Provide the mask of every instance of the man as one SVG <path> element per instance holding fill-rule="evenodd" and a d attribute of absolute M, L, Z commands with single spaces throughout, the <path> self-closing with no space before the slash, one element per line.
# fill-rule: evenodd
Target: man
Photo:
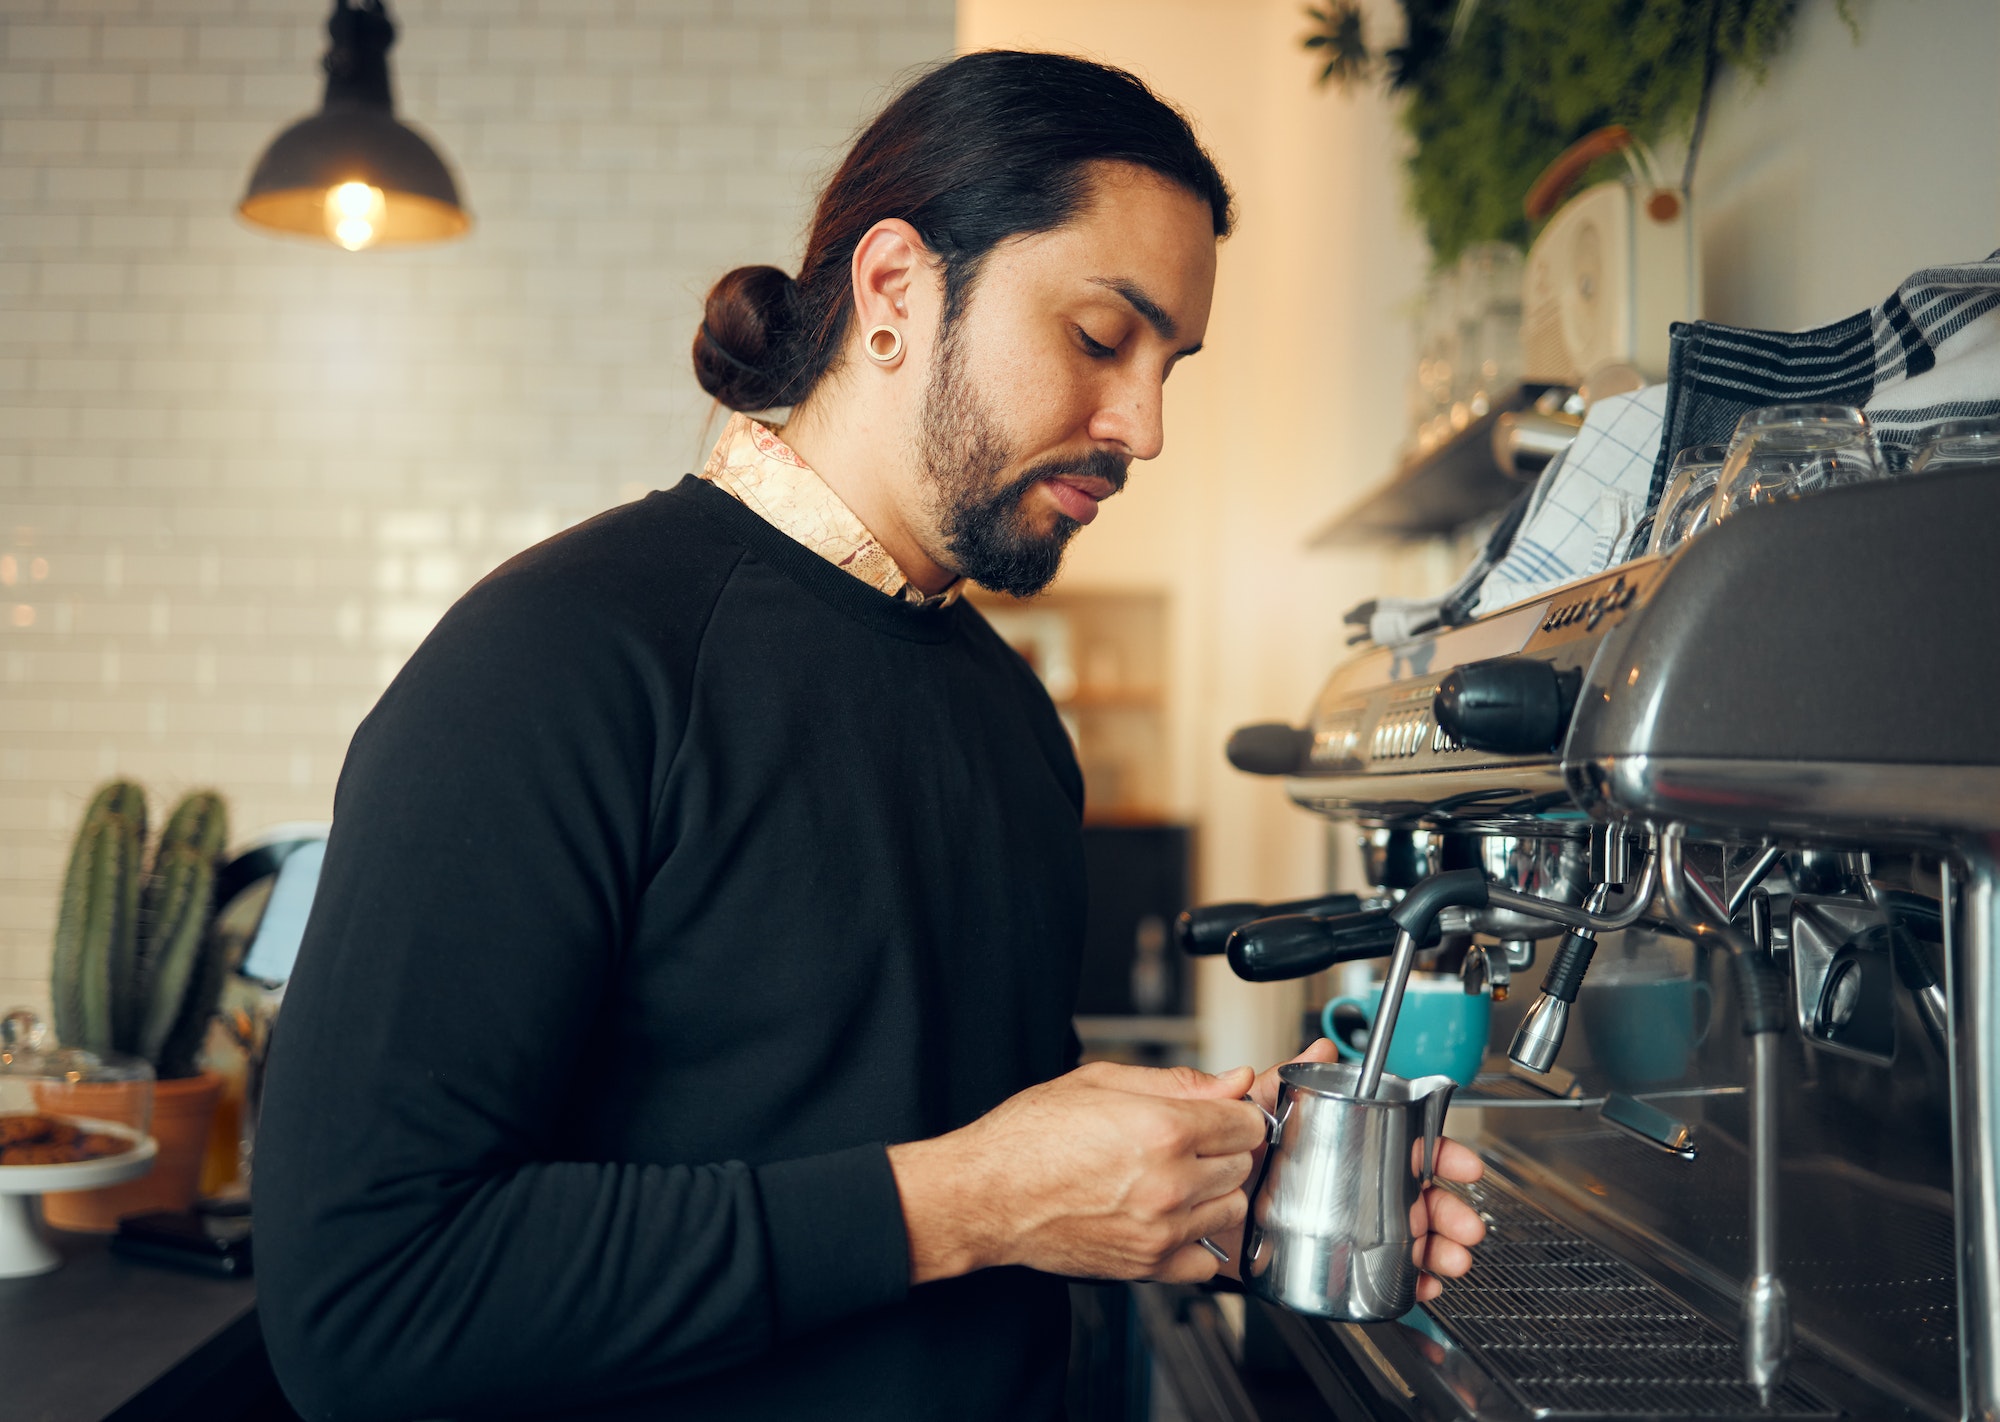
<path fill-rule="evenodd" d="M 1217 1270 L 1203 1235 L 1234 1254 L 1263 1119 L 1243 1097 L 1253 1077 L 1074 1065 L 1069 1022 L 1081 933 L 1080 776 L 1059 720 L 1032 674 L 958 594 L 966 579 L 1024 594 L 1050 581 L 1066 542 L 1162 443 L 1162 384 L 1201 343 L 1230 198 L 1184 121 L 1129 75 L 1058 55 L 966 56 L 919 79 L 865 132 L 820 201 L 800 276 L 743 268 L 717 283 L 693 351 L 703 385 L 736 410 L 794 407 L 782 432 L 738 414 L 701 477 L 563 533 L 498 570 L 449 613 L 358 732 L 342 778 L 325 872 L 271 1065 L 259 1151 L 260 1309 L 281 1379 L 309 1419 L 451 1416 L 1029 1418 L 1058 1417 L 1068 1334 L 1064 1276 L 1206 1280 Z M 1434 1195 L 1424 1262 L 1433 1274 L 1462 1273 L 1480 1225 L 1459 1201 Z M 1473 1179 L 1478 1162 L 1454 1147 L 1443 1173 Z"/>

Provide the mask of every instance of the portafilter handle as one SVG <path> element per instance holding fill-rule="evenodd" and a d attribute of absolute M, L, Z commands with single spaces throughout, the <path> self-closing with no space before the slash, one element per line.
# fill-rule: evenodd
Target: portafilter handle
<path fill-rule="evenodd" d="M 1304 765 L 1313 743 L 1313 733 L 1310 728 L 1295 727 L 1285 723 L 1258 723 L 1237 728 L 1230 736 L 1225 749 L 1226 758 L 1237 769 L 1251 774 L 1276 776 L 1297 774 Z"/>
<path fill-rule="evenodd" d="M 1223 953 L 1230 937 L 1239 928 L 1254 921 L 1273 917 L 1301 915 L 1319 917 L 1353 914 L 1362 908 L 1362 899 L 1356 894 L 1334 893 L 1278 903 L 1232 902 L 1192 907 L 1179 914 L 1174 925 L 1174 941 L 1182 952 L 1191 956 L 1207 956 Z"/>
<path fill-rule="evenodd" d="M 1225 949 L 1231 968 L 1243 980 L 1262 983 L 1302 978 L 1342 963 L 1390 956 L 1400 930 L 1386 910 L 1329 915 L 1289 914 L 1258 918 L 1229 933 Z M 1437 941 L 1435 930 L 1425 947 Z"/>

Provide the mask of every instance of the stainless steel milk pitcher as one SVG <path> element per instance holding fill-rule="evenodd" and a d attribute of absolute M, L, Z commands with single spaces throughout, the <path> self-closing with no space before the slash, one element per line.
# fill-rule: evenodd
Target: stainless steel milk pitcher
<path fill-rule="evenodd" d="M 1412 1212 L 1433 1175 L 1443 1125 L 1455 1082 L 1442 1074 L 1409 1080 L 1384 1073 L 1371 1100 L 1358 1096 L 1360 1066 L 1342 1063 L 1293 1063 L 1283 1066 L 1272 1137 L 1253 1196 L 1240 1270 L 1247 1291 L 1300 1313 L 1361 1323 L 1398 1318 L 1414 1307 L 1419 1270 L 1413 1258 Z"/>

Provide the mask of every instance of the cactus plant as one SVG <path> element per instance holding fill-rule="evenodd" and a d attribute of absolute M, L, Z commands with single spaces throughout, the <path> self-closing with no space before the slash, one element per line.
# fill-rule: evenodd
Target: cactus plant
<path fill-rule="evenodd" d="M 222 987 L 221 972 L 208 966 L 224 949 L 210 932 L 216 868 L 227 837 L 227 816 L 222 800 L 212 792 L 196 792 L 182 799 L 162 832 L 140 899 L 140 953 L 129 1018 L 131 1049 L 155 1063 L 163 1076 L 192 1074 L 193 1060 Z"/>
<path fill-rule="evenodd" d="M 117 1042 L 113 981 L 137 974 L 139 877 L 147 830 L 145 791 L 128 781 L 112 781 L 91 800 L 73 847 L 60 904 L 52 970 L 52 992 L 58 1038 L 65 1044 L 100 1052 L 113 1050 Z"/>
<path fill-rule="evenodd" d="M 197 1057 L 227 974 L 226 946 L 213 931 L 215 873 L 227 838 L 227 814 L 221 798 L 208 790 L 189 794 L 176 806 L 144 871 L 140 868 L 147 838 L 144 790 L 119 780 L 104 787 L 93 801 L 78 834 L 63 892 L 52 975 L 58 1038 L 66 1045 L 144 1056 L 163 1079 L 197 1074 Z"/>

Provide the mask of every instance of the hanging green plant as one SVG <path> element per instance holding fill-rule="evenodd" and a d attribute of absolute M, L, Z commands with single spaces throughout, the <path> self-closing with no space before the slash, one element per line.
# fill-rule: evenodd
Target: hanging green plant
<path fill-rule="evenodd" d="M 1647 144 L 1687 134 L 1720 67 L 1730 64 L 1760 79 L 1792 28 L 1801 0 L 1398 0 L 1406 23 L 1401 43 L 1378 53 L 1370 47 L 1363 9 L 1355 0 L 1330 0 L 1305 12 L 1312 25 L 1302 45 L 1324 61 L 1318 82 L 1348 85 L 1377 78 L 1404 100 L 1401 120 L 1416 142 L 1409 166 L 1412 202 L 1439 264 L 1449 263 L 1469 244 L 1493 239 L 1523 245 L 1531 235 L 1521 200 L 1540 171 L 1577 138 L 1608 125 L 1621 123 Z M 1847 0 L 1834 0 L 1852 32 L 1857 29 Z"/>
<path fill-rule="evenodd" d="M 1358 6 L 1353 4 L 1330 4 L 1326 10 L 1308 6 L 1306 13 L 1316 26 L 1303 40 L 1304 48 L 1325 50 L 1319 81 L 1322 85 L 1331 80 L 1345 85 L 1366 75 L 1370 57 L 1366 43 L 1363 19 Z"/>

